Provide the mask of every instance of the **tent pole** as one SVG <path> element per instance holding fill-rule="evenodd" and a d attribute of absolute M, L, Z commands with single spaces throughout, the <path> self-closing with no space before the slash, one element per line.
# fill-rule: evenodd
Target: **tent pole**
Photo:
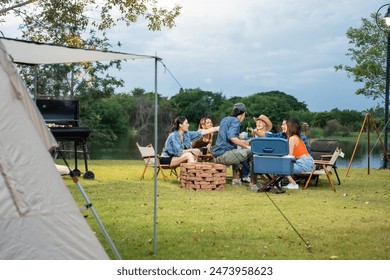
<path fill-rule="evenodd" d="M 58 152 L 60 156 L 69 170 L 69 173 L 74 183 L 75 183 L 84 199 L 86 203 L 85 207 L 87 208 L 85 209 L 90 209 L 94 217 L 106 240 L 113 251 L 115 255 L 118 260 L 122 260 L 122 258 L 114 243 L 113 242 L 104 226 L 100 219 L 91 202 L 88 197 L 74 172 L 75 171 L 72 171 L 66 159 L 60 149 L 58 149 Z"/>
<path fill-rule="evenodd" d="M 153 247 L 153 256 L 156 256 L 157 250 L 156 246 L 157 232 L 157 153 L 155 153 L 154 162 L 154 220 Z M 158 132 L 158 103 L 157 82 L 157 66 L 158 58 L 156 53 L 155 60 L 155 82 L 154 80 L 155 86 L 155 102 L 154 123 L 154 146 L 157 152 L 158 148 L 158 136 L 157 138 Z"/>
<path fill-rule="evenodd" d="M 115 245 L 109 235 L 107 231 L 101 221 L 91 202 L 85 192 L 83 188 L 79 182 L 77 177 L 75 176 L 73 171 L 70 170 L 70 175 L 72 179 L 78 188 L 84 199 L 86 203 L 86 208 L 91 210 L 92 213 L 94 217 L 106 240 L 113 251 L 115 255 L 118 260 L 122 260 L 122 258 Z"/>

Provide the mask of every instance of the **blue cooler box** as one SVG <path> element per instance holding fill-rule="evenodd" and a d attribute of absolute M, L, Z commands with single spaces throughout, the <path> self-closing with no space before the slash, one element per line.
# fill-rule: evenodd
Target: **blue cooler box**
<path fill-rule="evenodd" d="M 279 157 L 269 156 L 265 156 L 253 155 L 254 173 L 261 174 L 268 174 L 287 175 L 291 175 L 293 170 L 293 160 L 296 159 L 292 156 L 283 156 Z"/>
<path fill-rule="evenodd" d="M 250 142 L 253 155 L 254 173 L 261 174 L 291 175 L 293 170 L 293 162 L 295 158 L 292 156 L 288 156 L 288 142 L 286 139 L 278 138 L 253 138 Z"/>

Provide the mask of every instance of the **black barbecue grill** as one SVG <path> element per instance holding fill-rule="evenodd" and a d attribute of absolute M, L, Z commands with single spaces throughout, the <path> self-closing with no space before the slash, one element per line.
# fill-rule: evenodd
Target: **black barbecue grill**
<path fill-rule="evenodd" d="M 78 100 L 65 100 L 43 99 L 37 99 L 36 104 L 55 139 L 59 142 L 74 142 L 75 164 L 75 169 L 73 170 L 78 177 L 81 173 L 77 166 L 77 149 L 80 144 L 82 146 L 86 171 L 82 177 L 86 179 L 94 179 L 94 173 L 88 170 L 87 157 L 87 138 L 89 137 L 91 130 L 87 127 L 79 127 L 79 104 Z"/>

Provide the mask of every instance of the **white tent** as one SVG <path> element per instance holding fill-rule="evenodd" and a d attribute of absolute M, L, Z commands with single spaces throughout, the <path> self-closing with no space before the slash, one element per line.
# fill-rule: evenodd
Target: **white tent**
<path fill-rule="evenodd" d="M 26 91 L 25 87 L 18 74 L 17 70 L 10 59 L 4 44 L 0 40 L 0 82 L 1 86 L 0 117 L 0 249 L 0 259 L 108 259 L 108 256 L 82 215 L 72 196 L 55 167 L 48 150 L 57 144 L 48 131 L 42 118 Z"/>

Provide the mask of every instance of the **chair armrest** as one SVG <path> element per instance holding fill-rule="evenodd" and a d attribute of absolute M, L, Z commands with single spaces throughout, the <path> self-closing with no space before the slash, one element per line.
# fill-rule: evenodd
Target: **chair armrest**
<path fill-rule="evenodd" d="M 326 158 L 330 158 L 333 156 L 331 155 L 321 155 L 321 159 Z"/>
<path fill-rule="evenodd" d="M 314 160 L 314 164 L 317 165 L 321 165 L 332 166 L 335 164 L 330 164 L 330 163 L 329 161 L 321 160 Z"/>

